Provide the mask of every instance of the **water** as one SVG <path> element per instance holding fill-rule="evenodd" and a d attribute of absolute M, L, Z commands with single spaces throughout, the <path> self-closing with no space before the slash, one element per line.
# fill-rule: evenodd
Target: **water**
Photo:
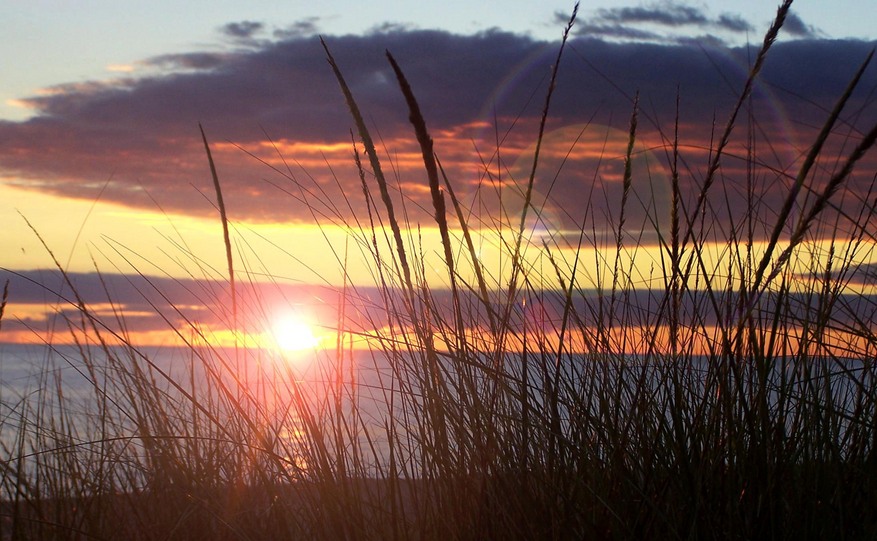
<path fill-rule="evenodd" d="M 434 429 L 423 395 L 428 385 L 443 385 L 443 404 L 450 419 L 501 418 L 506 430 L 543 430 L 550 418 L 557 420 L 560 437 L 571 437 L 590 416 L 599 415 L 606 403 L 635 418 L 646 413 L 657 417 L 643 422 L 675 423 L 667 407 L 693 408 L 695 402 L 720 404 L 722 392 L 737 392 L 735 406 L 740 416 L 764 406 L 787 431 L 801 430 L 797 417 L 802 408 L 832 410 L 838 440 L 864 418 L 860 410 L 874 411 L 875 377 L 872 363 L 855 360 L 812 359 L 807 362 L 776 362 L 762 371 L 754 366 L 713 365 L 705 356 L 689 359 L 681 365 L 629 356 L 623 361 L 605 357 L 567 356 L 559 366 L 552 357 L 507 355 L 498 367 L 493 359 L 475 357 L 464 363 L 443 356 L 438 371 L 415 357 L 396 357 L 396 367 L 384 353 L 369 351 L 348 352 L 339 360 L 333 352 L 281 353 L 275 351 L 243 352 L 230 349 L 195 351 L 183 348 L 146 348 L 136 353 L 124 348 L 90 349 L 85 358 L 77 347 L 0 344 L 0 438 L 5 460 L 101 439 L 101 415 L 112 418 L 112 431 L 135 439 L 145 424 L 156 430 L 150 420 L 136 417 L 143 391 L 130 392 L 149 379 L 162 391 L 160 404 L 172 430 L 185 435 L 197 416 L 187 395 L 234 416 L 219 397 L 228 396 L 250 408 L 250 416 L 283 441 L 277 444 L 299 468 L 307 465 L 294 449 L 306 443 L 308 437 L 302 411 L 306 410 L 324 431 L 330 454 L 339 452 L 331 435 L 341 429 L 346 452 L 357 447 L 375 461 L 373 468 L 386 468 L 390 449 L 389 426 L 415 460 L 420 456 L 415 444 L 431 436 L 421 431 Z M 518 419 L 530 415 L 529 426 Z M 684 389 L 681 404 L 677 390 Z"/>
<path fill-rule="evenodd" d="M 80 349 L 70 345 L 53 346 L 0 344 L 0 443 L 4 460 L 101 438 L 98 428 L 108 418 L 115 434 L 135 437 L 144 425 L 155 428 L 151 420 L 136 417 L 152 404 L 166 408 L 159 415 L 169 416 L 171 429 L 184 434 L 188 415 L 193 417 L 192 396 L 209 411 L 234 416 L 230 402 L 244 404 L 253 420 L 275 426 L 271 429 L 293 441 L 303 425 L 298 415 L 289 413 L 304 406 L 314 417 L 337 420 L 336 414 L 358 415 L 359 444 L 386 447 L 387 439 L 384 429 L 388 417 L 401 412 L 400 389 L 393 390 L 391 369 L 384 357 L 360 351 L 354 358 L 342 357 L 340 364 L 327 352 L 236 351 L 232 348 L 205 350 L 171 347 L 154 347 L 135 350 L 122 347 Z M 137 386 L 144 385 L 161 391 L 154 396 Z"/>

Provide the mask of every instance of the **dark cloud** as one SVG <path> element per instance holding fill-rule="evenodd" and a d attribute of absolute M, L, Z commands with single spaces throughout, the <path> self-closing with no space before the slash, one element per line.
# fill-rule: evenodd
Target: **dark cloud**
<path fill-rule="evenodd" d="M 674 3 L 665 3 L 657 5 L 634 7 L 626 7 L 606 9 L 598 9 L 596 13 L 599 20 L 621 23 L 648 23 L 666 26 L 703 25 L 710 22 L 701 9 Z"/>
<path fill-rule="evenodd" d="M 103 197 L 134 206 L 155 208 L 149 194 L 168 211 L 213 214 L 215 210 L 201 194 L 213 191 L 197 125 L 202 123 L 212 144 L 231 218 L 259 220 L 312 219 L 308 205 L 327 216 L 343 214 L 347 196 L 356 210 L 362 210 L 358 172 L 352 159 L 351 118 L 316 35 L 260 43 L 256 48 L 226 54 L 184 53 L 147 61 L 166 68 L 161 74 L 115 82 L 58 86 L 47 95 L 27 99 L 37 115 L 23 122 L 0 122 L 0 172 L 28 188 L 77 197 L 94 199 L 106 179 L 113 179 Z M 363 36 L 327 36 L 327 42 L 378 141 L 388 177 L 415 189 L 425 182 L 406 109 L 384 52 L 391 51 L 405 72 L 419 100 L 444 165 L 462 192 L 485 176 L 481 162 L 489 163 L 498 139 L 509 172 L 517 155 L 532 142 L 557 45 L 495 30 L 465 37 L 437 31 L 395 30 Z M 703 37 L 696 46 L 634 42 L 620 44 L 578 37 L 568 44 L 552 104 L 549 131 L 591 123 L 596 131 L 586 133 L 595 144 L 610 128 L 625 134 L 635 92 L 641 92 L 640 138 L 657 147 L 672 129 L 678 92 L 681 103 L 681 136 L 688 140 L 693 164 L 702 164 L 714 122 L 721 126 L 735 102 L 753 53 L 745 48 L 723 48 Z M 804 40 L 776 43 L 751 100 L 758 135 L 767 138 L 765 165 L 784 172 L 807 145 L 797 132 L 818 125 L 873 44 L 853 41 Z M 565 167 L 557 182 L 539 188 L 560 202 L 577 201 L 596 177 L 608 179 L 597 192 L 611 204 L 621 198 L 611 170 L 595 170 L 595 163 L 558 159 L 555 167 Z M 849 110 L 859 112 L 842 124 L 851 136 L 875 121 L 874 103 L 866 95 L 877 88 L 877 73 L 868 70 Z M 411 189 L 410 210 L 429 205 L 427 191 Z M 641 10 L 615 13 L 619 22 L 658 16 Z M 700 21 L 697 12 L 673 11 L 667 21 Z M 732 179 L 746 170 L 731 159 L 721 173 Z M 555 153 L 562 158 L 576 139 L 560 140 Z M 579 217 L 567 217 L 557 208 L 557 220 L 574 224 Z M 694 173 L 685 176 L 693 190 L 701 179 Z M 271 138 L 286 161 L 282 162 L 267 138 Z M 743 127 L 737 134 L 745 144 Z M 601 167 L 618 163 L 605 160 Z"/>
<path fill-rule="evenodd" d="M 740 16 L 735 14 L 730 14 L 726 13 L 720 15 L 716 22 L 716 26 L 730 31 L 739 33 L 753 31 L 754 27 Z"/>
<path fill-rule="evenodd" d="M 635 7 L 602 8 L 595 11 L 592 15 L 584 17 L 586 23 L 578 26 L 574 31 L 579 35 L 595 37 L 602 37 L 616 41 L 642 41 L 658 43 L 683 43 L 692 40 L 690 29 L 711 32 L 715 31 L 733 34 L 741 34 L 753 30 L 753 26 L 737 14 L 724 13 L 714 18 L 701 8 L 669 1 Z M 564 16 L 558 12 L 554 18 L 559 23 Z M 684 30 L 682 35 L 664 32 L 660 30 L 677 32 Z M 715 36 L 709 41 L 722 42 L 721 38 Z"/>
<path fill-rule="evenodd" d="M 665 38 L 665 42 L 669 44 L 692 47 L 700 49 L 707 48 L 717 50 L 727 48 L 727 42 L 718 36 L 711 34 L 705 34 L 696 36 L 681 36 L 670 38 Z"/>
<path fill-rule="evenodd" d="M 582 18 L 574 30 L 577 35 L 602 38 L 612 41 L 629 42 L 629 41 L 668 44 L 681 44 L 692 43 L 699 39 L 692 31 L 700 32 L 709 37 L 708 43 L 724 46 L 728 40 L 717 33 L 725 35 L 734 42 L 740 42 L 740 37 L 754 30 L 753 26 L 739 15 L 732 13 L 722 13 L 716 18 L 702 8 L 673 1 L 664 1 L 633 7 L 601 8 Z M 556 12 L 554 18 L 556 24 L 561 24 L 566 21 L 564 13 Z"/>
<path fill-rule="evenodd" d="M 783 26 L 783 31 L 794 37 L 801 38 L 815 38 L 819 37 L 820 33 L 814 26 L 806 24 L 795 12 L 790 12 L 787 16 Z"/>
<path fill-rule="evenodd" d="M 580 35 L 598 38 L 607 38 L 616 40 L 635 41 L 664 41 L 664 36 L 655 32 L 618 24 L 598 24 L 587 23 L 577 26 L 577 33 Z"/>
<path fill-rule="evenodd" d="M 18 317 L 14 311 L 5 313 L 0 343 L 16 332 L 41 333 L 51 327 L 59 344 L 68 338 L 64 317 L 78 326 L 83 324 L 77 298 L 83 301 L 106 339 L 112 331 L 123 337 L 129 333 L 176 330 L 189 337 L 193 328 L 225 329 L 231 318 L 228 308 L 228 285 L 222 282 L 200 279 L 174 279 L 151 276 L 85 273 L 71 273 L 67 276 L 76 289 L 76 297 L 59 273 L 51 271 L 27 271 L 13 273 L 0 268 L 0 284 L 9 281 L 9 310 L 28 305 L 39 307 L 48 317 Z M 312 286 L 255 282 L 239 288 L 239 324 L 252 332 L 270 328 L 273 318 L 292 309 L 329 328 L 338 326 L 339 290 Z M 862 314 L 874 314 L 877 309 L 877 295 L 857 292 L 838 295 L 826 310 L 823 297 L 809 293 L 790 291 L 778 297 L 767 294 L 757 308 L 763 314 L 773 314 L 775 310 L 793 310 L 805 320 L 815 314 L 828 317 L 836 325 L 857 329 L 862 325 Z M 346 318 L 341 324 L 348 330 L 369 332 L 389 323 L 383 292 L 377 287 L 365 285 L 349 289 L 344 296 Z M 583 281 L 570 299 L 576 323 L 595 328 L 601 294 Z M 638 285 L 625 293 L 623 303 L 629 314 L 654 314 L 665 292 L 660 285 L 657 291 Z M 727 317 L 706 309 L 697 293 L 682 294 L 680 309 L 683 314 L 698 314 L 697 325 L 715 325 L 718 317 Z M 537 292 L 540 315 L 559 323 L 567 299 L 561 293 Z M 844 279 L 847 283 L 873 285 L 873 269 L 857 269 L 852 264 Z M 437 288 L 429 292 L 438 311 L 445 310 L 454 305 L 449 290 Z M 472 307 L 481 304 L 473 290 L 459 289 L 463 306 Z M 782 308 L 777 308 L 775 302 L 783 302 Z"/>
<path fill-rule="evenodd" d="M 390 33 L 407 32 L 416 30 L 415 26 L 407 23 L 389 22 L 385 22 L 370 28 L 367 32 L 368 35 L 386 34 Z"/>
<path fill-rule="evenodd" d="M 157 67 L 170 70 L 186 70 L 190 69 L 201 70 L 213 69 L 219 67 L 229 59 L 230 55 L 226 53 L 208 53 L 203 53 L 169 54 L 152 57 L 142 62 L 144 65 Z"/>
<path fill-rule="evenodd" d="M 79 320 L 78 298 L 98 315 L 107 313 L 110 304 L 115 305 L 120 313 L 126 313 L 126 329 L 133 331 L 167 330 L 169 323 L 161 318 L 162 313 L 173 325 L 181 327 L 193 321 L 203 324 L 227 323 L 229 296 L 228 284 L 223 280 L 193 279 L 180 279 L 129 274 L 68 273 L 65 278 L 55 270 L 32 270 L 13 272 L 0 268 L 0 287 L 9 281 L 9 304 L 54 307 L 60 315 L 71 315 L 73 320 Z M 238 284 L 237 291 L 242 314 L 254 318 L 270 316 L 272 312 L 290 304 L 289 299 L 295 299 L 295 303 L 321 315 L 326 321 L 338 314 L 333 304 L 337 296 L 327 288 L 309 285 L 266 283 Z M 11 318 L 4 318 L 3 330 L 14 324 Z M 104 322 L 112 324 L 113 317 L 109 316 Z M 372 294 L 366 287 L 363 294 Z"/>
<path fill-rule="evenodd" d="M 248 40 L 253 38 L 264 30 L 264 24 L 260 22 L 248 21 L 242 21 L 240 22 L 234 22 L 224 25 L 221 29 L 222 33 L 232 38 L 242 40 Z"/>
<path fill-rule="evenodd" d="M 320 28 L 319 24 L 321 20 L 320 17 L 312 16 L 297 21 L 285 28 L 275 30 L 273 34 L 276 39 L 286 39 L 307 37 L 316 35 L 320 33 Z"/>

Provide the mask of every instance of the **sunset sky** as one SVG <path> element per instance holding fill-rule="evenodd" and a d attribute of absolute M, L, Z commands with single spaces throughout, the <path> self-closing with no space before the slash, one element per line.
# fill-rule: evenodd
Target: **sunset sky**
<path fill-rule="evenodd" d="M 354 255 L 361 246 L 347 228 L 368 217 L 353 156 L 352 121 L 318 39 L 323 35 L 379 141 L 385 166 L 405 194 L 412 225 L 419 224 L 428 243 L 437 236 L 429 221 L 429 191 L 404 102 L 383 51 L 390 50 L 405 72 L 417 96 L 444 168 L 471 204 L 500 143 L 504 175 L 524 178 L 549 75 L 572 3 L 511 1 L 501 3 L 445 2 L 212 2 L 0 1 L 0 50 L 4 70 L 0 92 L 0 232 L 0 280 L 11 279 L 9 304 L 0 341 L 17 341 L 44 322 L 49 290 L 63 289 L 37 233 L 94 304 L 112 314 L 94 268 L 113 276 L 108 287 L 127 311 L 131 328 L 145 332 L 163 327 L 125 278 L 136 273 L 154 277 L 160 291 L 174 291 L 174 302 L 196 306 L 204 299 L 184 286 L 224 276 L 225 256 L 212 182 L 198 127 L 201 122 L 213 149 L 244 280 L 279 288 L 273 303 L 306 306 L 310 318 L 324 317 L 331 288 L 345 281 L 373 285 L 373 269 Z M 612 205 L 621 196 L 617 182 L 635 93 L 640 92 L 637 170 L 645 180 L 636 195 L 659 209 L 668 207 L 663 145 L 672 130 L 679 96 L 680 136 L 695 172 L 708 160 L 712 124 L 723 125 L 776 8 L 763 2 L 612 2 L 583 4 L 562 64 L 547 130 L 544 168 L 565 173 L 536 185 L 545 207 L 541 225 L 562 236 L 581 227 L 583 201 L 599 176 L 597 214 L 588 224 L 597 232 L 611 222 Z M 797 1 L 752 97 L 765 168 L 792 173 L 811 136 L 877 40 L 877 9 L 871 0 L 826 1 Z M 868 68 L 830 148 L 840 150 L 877 121 L 877 66 Z M 643 204 L 628 217 L 633 229 L 649 229 Z M 861 182 L 870 182 L 877 162 L 872 156 L 863 163 Z M 729 161 L 723 175 L 744 175 L 744 161 Z M 483 202 L 482 226 L 490 228 L 491 202 Z M 641 238 L 646 248 L 657 243 L 646 231 Z M 502 205 L 514 210 L 514 196 L 503 196 Z"/>

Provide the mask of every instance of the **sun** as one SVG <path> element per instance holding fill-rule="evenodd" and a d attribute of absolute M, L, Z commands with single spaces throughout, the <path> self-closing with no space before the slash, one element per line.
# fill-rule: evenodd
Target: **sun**
<path fill-rule="evenodd" d="M 316 348 L 319 344 L 320 340 L 314 334 L 311 326 L 302 320 L 293 316 L 285 316 L 277 319 L 273 327 L 274 334 L 277 345 L 282 349 L 288 351 L 301 351 Z"/>

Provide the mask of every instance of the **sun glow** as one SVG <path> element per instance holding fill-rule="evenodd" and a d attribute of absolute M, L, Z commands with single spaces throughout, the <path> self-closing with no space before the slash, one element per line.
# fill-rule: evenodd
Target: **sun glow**
<path fill-rule="evenodd" d="M 315 336 L 311 325 L 296 317 L 292 316 L 282 316 L 277 319 L 273 327 L 274 334 L 277 345 L 282 349 L 288 351 L 300 351 L 317 348 L 321 340 Z"/>

